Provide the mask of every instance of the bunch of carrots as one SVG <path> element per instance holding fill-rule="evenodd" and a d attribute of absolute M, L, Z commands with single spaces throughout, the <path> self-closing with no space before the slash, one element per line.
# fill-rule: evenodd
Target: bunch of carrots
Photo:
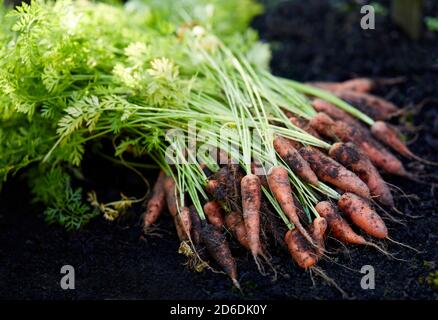
<path fill-rule="evenodd" d="M 403 112 L 391 103 L 372 94 L 374 88 L 395 83 L 401 79 L 382 80 L 356 79 L 340 83 L 301 83 L 272 75 L 268 69 L 270 53 L 266 44 L 258 42 L 255 31 L 248 29 L 249 21 L 260 9 L 253 1 L 216 0 L 162 1 L 132 0 L 123 6 L 61 0 L 56 2 L 37 0 L 12 10 L 6 16 L 1 12 L 0 47 L 0 136 L 15 137 L 0 141 L 0 176 L 3 180 L 35 163 L 32 179 L 37 200 L 44 202 L 49 208 L 50 221 L 71 221 L 73 226 L 81 225 L 88 209 L 81 201 L 81 190 L 74 191 L 70 184 L 70 172 L 79 173 L 83 154 L 98 149 L 103 139 L 113 141 L 114 154 L 106 157 L 139 173 L 134 167 L 145 167 L 144 160 L 148 156 L 161 170 L 147 201 L 143 221 L 144 233 L 151 234 L 161 214 L 167 210 L 172 216 L 181 247 L 198 271 L 214 260 L 239 288 L 237 267 L 228 243 L 228 233 L 251 254 L 260 272 L 264 274 L 275 273 L 269 245 L 273 243 L 286 249 L 302 269 L 316 268 L 318 260 L 329 255 L 324 242 L 331 236 L 345 243 L 371 246 L 388 255 L 383 248 L 366 236 L 392 241 L 385 223 L 374 207 L 396 210 L 391 191 L 380 172 L 416 180 L 420 177 L 410 174 L 392 151 L 412 160 L 427 162 L 413 154 L 387 120 Z M 106 204 L 99 203 L 93 193 L 89 200 L 92 208 L 114 218 L 117 212 L 145 200 L 126 198 Z M 198 128 L 204 139 L 191 141 L 190 136 Z M 66 192 L 60 192 L 53 186 L 61 180 Z M 125 162 L 124 154 L 131 154 L 135 161 Z M 246 10 L 243 16 L 239 6 Z"/>

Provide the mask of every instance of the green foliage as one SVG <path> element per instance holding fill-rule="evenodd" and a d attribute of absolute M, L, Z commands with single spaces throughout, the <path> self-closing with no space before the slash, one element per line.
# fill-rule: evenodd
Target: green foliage
<path fill-rule="evenodd" d="M 72 188 L 70 176 L 63 171 L 60 167 L 55 167 L 47 171 L 40 168 L 33 169 L 29 174 L 29 179 L 35 201 L 42 202 L 48 206 L 44 212 L 45 218 L 48 223 L 57 223 L 63 226 L 68 230 L 77 230 L 99 214 L 98 210 L 84 203 L 82 196 L 82 188 Z"/>
<path fill-rule="evenodd" d="M 431 31 L 438 32 L 438 17 L 426 17 L 425 20 L 427 28 Z"/>
<path fill-rule="evenodd" d="M 192 20 L 219 35 L 227 44 L 244 52 L 249 51 L 257 40 L 257 33 L 247 29 L 252 17 L 261 12 L 261 7 L 252 0 L 235 1 L 231 0 L 132 0 L 123 5 L 118 1 L 95 2 L 62 0 L 58 1 L 33 0 L 30 5 L 25 3 L 15 9 L 0 7 L 0 186 L 9 176 L 25 169 L 31 164 L 35 164 L 27 175 L 36 201 L 46 204 L 45 216 L 48 222 L 61 224 L 70 230 L 79 228 L 99 213 L 83 201 L 81 188 L 72 188 L 73 181 L 64 168 L 73 167 L 79 169 L 88 141 L 98 142 L 98 137 L 106 135 L 123 136 L 119 143 L 115 143 L 115 158 L 129 150 L 137 157 L 163 148 L 164 135 L 162 126 L 167 126 L 167 120 L 155 119 L 145 124 L 145 119 L 152 119 L 156 109 L 185 109 L 192 88 L 214 90 L 216 84 L 196 78 L 198 61 L 192 57 L 178 31 L 188 20 Z M 263 54 L 251 54 L 253 60 L 265 65 L 270 53 L 264 48 Z"/>

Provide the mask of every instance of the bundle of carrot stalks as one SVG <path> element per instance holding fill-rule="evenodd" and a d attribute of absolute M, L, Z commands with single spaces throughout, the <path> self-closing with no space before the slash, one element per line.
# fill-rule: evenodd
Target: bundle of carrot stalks
<path fill-rule="evenodd" d="M 325 240 L 329 235 L 346 244 L 371 246 L 389 255 L 382 247 L 365 237 L 393 240 L 389 237 L 387 227 L 375 208 L 379 206 L 383 210 L 396 210 L 390 188 L 379 172 L 415 179 L 413 175 L 408 173 L 402 163 L 388 148 L 407 158 L 423 161 L 411 152 L 393 127 L 384 121 L 401 113 L 395 105 L 379 97 L 372 95 L 370 91 L 384 84 L 392 84 L 399 80 L 374 80 L 362 78 L 339 83 L 313 83 L 307 86 L 287 80 L 281 80 L 286 87 L 305 94 L 314 110 L 314 115 L 305 117 L 290 110 L 281 109 L 295 128 L 327 143 L 327 147 L 312 146 L 277 132 L 272 138 L 272 145 L 279 160 L 276 165 L 262 166 L 257 158 L 253 157 L 249 167 L 220 149 L 216 150 L 222 160 L 214 164 L 220 169 L 213 174 L 204 162 L 200 164 L 208 178 L 205 187 L 208 197 L 204 202 L 202 209 L 206 219 L 200 220 L 195 208 L 187 203 L 177 211 L 175 207 L 176 198 L 175 183 L 161 171 L 144 214 L 144 229 L 146 233 L 167 206 L 174 219 L 179 239 L 185 242 L 190 241 L 203 259 L 208 259 L 204 251 L 228 274 L 234 284 L 238 287 L 236 263 L 231 253 L 225 234 L 230 233 L 237 242 L 251 253 L 260 271 L 266 273 L 264 265 L 268 265 L 275 275 L 275 269 L 270 263 L 268 248 L 269 236 L 282 247 L 286 248 L 298 266 L 305 269 L 314 268 L 319 259 L 326 256 Z M 332 193 L 325 194 L 325 199 L 319 197 L 316 201 L 308 203 L 296 188 L 298 180 L 317 191 L 327 190 L 328 184 L 337 190 Z M 360 106 L 360 111 L 356 111 L 351 106 Z M 302 202 L 309 210 L 303 210 Z"/>

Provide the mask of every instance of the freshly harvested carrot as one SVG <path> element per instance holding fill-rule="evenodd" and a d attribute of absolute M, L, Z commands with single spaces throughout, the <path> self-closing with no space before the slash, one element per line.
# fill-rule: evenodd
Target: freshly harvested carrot
<path fill-rule="evenodd" d="M 201 221 L 195 207 L 192 204 L 189 208 L 189 210 L 190 218 L 192 223 L 191 234 L 191 238 L 193 242 L 196 246 L 199 246 L 201 242 L 201 232 L 202 226 Z"/>
<path fill-rule="evenodd" d="M 348 80 L 341 82 L 312 82 L 308 84 L 324 90 L 330 91 L 334 91 L 347 90 L 362 93 L 368 93 L 384 85 L 393 85 L 404 81 L 404 78 L 400 77 L 395 78 L 381 79 L 357 78 Z"/>
<path fill-rule="evenodd" d="M 394 201 L 390 189 L 384 180 L 383 180 L 378 171 L 365 154 L 351 142 L 346 143 L 336 143 L 332 145 L 329 151 L 329 155 L 334 159 L 359 176 L 360 179 L 366 183 L 372 196 L 376 197 L 379 202 L 388 207 L 394 207 Z"/>
<path fill-rule="evenodd" d="M 309 231 L 315 241 L 317 245 L 317 247 L 315 248 L 317 259 L 321 257 L 324 253 L 325 247 L 325 233 L 327 229 L 327 222 L 325 218 L 323 217 L 319 217 L 315 218 L 312 224 L 309 229 Z"/>
<path fill-rule="evenodd" d="M 165 207 L 166 204 L 165 195 L 164 183 L 166 176 L 164 172 L 160 171 L 159 175 L 155 184 L 152 191 L 152 194 L 147 204 L 147 207 L 143 217 L 143 224 L 144 230 L 146 230 L 155 223 Z"/>
<path fill-rule="evenodd" d="M 314 99 L 311 103 L 315 110 L 326 114 L 332 118 L 332 119 L 342 121 L 356 127 L 366 129 L 366 127 L 361 124 L 360 121 L 355 118 L 343 110 L 337 107 L 333 104 L 324 100 L 320 99 Z"/>
<path fill-rule="evenodd" d="M 172 177 L 166 177 L 164 182 L 164 186 L 166 199 L 167 207 L 169 212 L 173 217 L 177 216 L 178 212 L 177 207 L 177 203 L 176 186 L 174 181 Z"/>
<path fill-rule="evenodd" d="M 213 179 L 208 181 L 206 186 L 206 190 L 209 194 L 214 195 L 216 191 L 219 187 L 219 182 L 216 180 Z"/>
<path fill-rule="evenodd" d="M 333 206 L 330 202 L 326 201 L 320 201 L 315 207 L 320 216 L 325 218 L 327 222 L 329 228 L 334 237 L 339 240 L 345 243 L 350 244 L 367 244 L 367 241 L 361 236 L 354 232 L 348 223 L 338 212 L 335 206 Z"/>
<path fill-rule="evenodd" d="M 303 130 L 311 135 L 315 137 L 320 138 L 320 136 L 316 130 L 311 127 L 309 121 L 305 119 L 301 118 L 293 117 L 294 116 L 290 117 L 289 118 L 289 119 L 293 125 L 294 124 L 297 127 Z M 297 150 L 302 146 L 297 141 L 295 147 Z"/>
<path fill-rule="evenodd" d="M 181 224 L 181 225 L 186 236 L 189 237 L 191 233 L 192 224 L 190 215 L 190 211 L 188 207 L 184 207 L 180 210 L 179 215 L 178 214 Z"/>
<path fill-rule="evenodd" d="M 371 131 L 375 138 L 376 138 L 385 145 L 390 147 L 402 155 L 408 158 L 417 158 L 409 149 L 405 144 L 405 143 L 400 140 L 395 130 L 391 126 L 386 123 L 382 121 L 377 121 L 371 126 Z"/>
<path fill-rule="evenodd" d="M 213 225 L 218 228 L 222 228 L 224 224 L 224 220 L 223 211 L 221 206 L 219 202 L 215 201 L 209 201 L 203 206 L 204 212 L 209 222 Z"/>
<path fill-rule="evenodd" d="M 313 240 L 305 229 L 302 225 L 299 219 L 295 205 L 291 185 L 289 179 L 287 170 L 281 166 L 272 167 L 268 176 L 268 182 L 270 189 L 275 197 L 279 203 L 283 211 L 288 218 L 295 226 L 309 243 L 313 244 Z"/>
<path fill-rule="evenodd" d="M 318 185 L 318 179 L 316 175 L 312 170 L 309 165 L 302 157 L 298 151 L 294 148 L 288 140 L 278 135 L 274 140 L 274 147 L 276 151 L 280 156 L 294 172 L 306 182 L 316 186 Z"/>
<path fill-rule="evenodd" d="M 285 236 L 285 241 L 287 245 L 289 251 L 292 257 L 299 266 L 304 269 L 307 269 L 315 265 L 317 261 L 316 253 L 313 248 L 303 236 L 301 232 L 296 228 L 292 230 L 288 230 Z"/>
<path fill-rule="evenodd" d="M 219 229 L 208 223 L 204 223 L 201 230 L 201 238 L 208 252 L 212 257 L 223 269 L 231 279 L 236 287 L 241 288 L 237 280 L 237 269 L 235 260 L 232 255 L 228 244 L 224 236 Z"/>
<path fill-rule="evenodd" d="M 241 187 L 242 207 L 243 217 L 247 234 L 248 241 L 251 252 L 256 261 L 257 256 L 263 255 L 260 237 L 260 217 L 261 195 L 261 190 L 260 179 L 255 174 L 247 174 L 241 181 Z"/>
<path fill-rule="evenodd" d="M 310 165 L 314 172 L 317 174 L 318 178 L 335 186 L 344 191 L 353 192 L 365 198 L 370 198 L 370 192 L 366 184 L 355 174 L 314 147 L 308 146 L 300 149 L 299 152 Z"/>
<path fill-rule="evenodd" d="M 359 110 L 366 114 L 370 117 L 375 120 L 384 120 L 389 118 L 395 115 L 401 111 L 397 106 L 390 102 L 379 97 L 370 94 L 351 91 L 349 90 L 333 91 L 333 93 L 341 99 L 346 101 L 354 106 Z"/>
<path fill-rule="evenodd" d="M 381 218 L 371 207 L 368 202 L 356 195 L 352 193 L 344 193 L 338 201 L 338 207 L 350 218 L 352 222 L 368 234 L 377 238 L 383 239 L 388 237 L 388 231 L 386 226 L 384 222 Z"/>
<path fill-rule="evenodd" d="M 242 217 L 241 214 L 236 211 L 232 211 L 226 215 L 225 220 L 225 224 L 227 228 L 234 236 L 239 243 L 244 247 L 249 250 L 251 250 L 250 249 L 247 237 L 247 233 L 245 225 Z"/>
<path fill-rule="evenodd" d="M 369 132 L 359 129 L 341 121 L 336 121 L 332 119 L 324 113 L 319 113 L 311 119 L 310 123 L 313 128 L 323 135 L 335 140 L 339 139 L 344 142 L 352 142 L 358 146 L 368 157 L 375 166 L 388 173 L 405 177 L 409 176 L 400 160 L 399 160 L 383 146 L 373 138 Z"/>
<path fill-rule="evenodd" d="M 189 238 L 187 234 L 184 229 L 184 227 L 181 221 L 181 219 L 179 215 L 174 215 L 176 216 L 173 216 L 174 223 L 177 233 L 177 235 L 179 239 L 181 242 L 189 240 Z"/>

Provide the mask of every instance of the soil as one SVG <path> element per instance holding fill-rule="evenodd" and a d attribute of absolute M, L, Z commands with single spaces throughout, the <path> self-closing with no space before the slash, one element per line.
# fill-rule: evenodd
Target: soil
<path fill-rule="evenodd" d="M 238 261 L 240 281 L 244 291 L 243 295 L 233 288 L 230 282 L 224 275 L 210 272 L 197 273 L 184 266 L 185 258 L 178 253 L 178 242 L 169 217 L 165 216 L 159 223 L 161 237 L 141 238 L 141 229 L 137 223 L 142 209 L 137 207 L 122 221 L 111 223 L 100 217 L 78 232 L 66 232 L 61 227 L 45 224 L 40 206 L 30 203 L 29 191 L 24 181 L 14 178 L 6 185 L 0 196 L 0 298 L 5 299 L 300 299 L 341 299 L 340 292 L 316 274 L 303 271 L 296 267 L 285 251 L 274 252 L 273 262 L 283 270 L 276 282 L 259 274 L 253 261 L 243 249 L 233 248 Z M 272 44 L 274 50 L 272 68 L 275 74 L 302 81 L 321 80 L 342 80 L 357 76 L 378 77 L 405 76 L 406 82 L 383 89 L 377 92 L 400 106 L 412 106 L 436 95 L 438 86 L 438 33 L 426 32 L 418 42 L 411 41 L 391 23 L 388 15 L 377 15 L 375 30 L 361 30 L 359 8 L 351 1 L 308 1 L 271 2 L 265 14 L 254 21 L 254 27 L 259 30 L 262 38 Z M 394 260 L 370 248 L 350 246 L 346 249 L 338 243 L 329 242 L 327 246 L 331 251 L 336 251 L 332 261 L 322 261 L 318 266 L 354 299 L 438 299 L 438 294 L 427 282 L 428 275 L 437 270 L 438 254 L 438 199 L 431 184 L 422 184 L 388 176 L 390 182 L 401 187 L 406 194 L 419 197 L 406 197 L 397 191 L 396 205 L 405 215 L 393 214 L 396 218 L 404 220 L 406 226 L 386 220 L 392 238 L 418 249 L 419 253 L 387 241 L 384 245 L 401 260 Z M 136 176 L 100 159 L 88 159 L 84 166 L 87 175 L 97 190 L 105 190 L 105 198 L 116 197 L 121 189 L 125 194 L 140 196 L 144 187 Z M 417 155 L 438 162 L 438 102 L 429 102 L 414 116 L 405 118 L 412 121 L 416 129 L 416 141 L 410 146 Z M 75 267 L 76 283 L 75 290 L 62 290 L 59 284 L 61 277 L 60 268 L 67 264 Z M 375 269 L 375 290 L 361 290 L 361 267 L 369 264 Z M 412 171 L 438 174 L 435 168 L 404 162 Z M 426 16 L 438 16 L 438 2 L 425 0 Z M 388 9 L 389 1 L 380 2 Z M 407 215 L 419 216 L 415 220 Z"/>

